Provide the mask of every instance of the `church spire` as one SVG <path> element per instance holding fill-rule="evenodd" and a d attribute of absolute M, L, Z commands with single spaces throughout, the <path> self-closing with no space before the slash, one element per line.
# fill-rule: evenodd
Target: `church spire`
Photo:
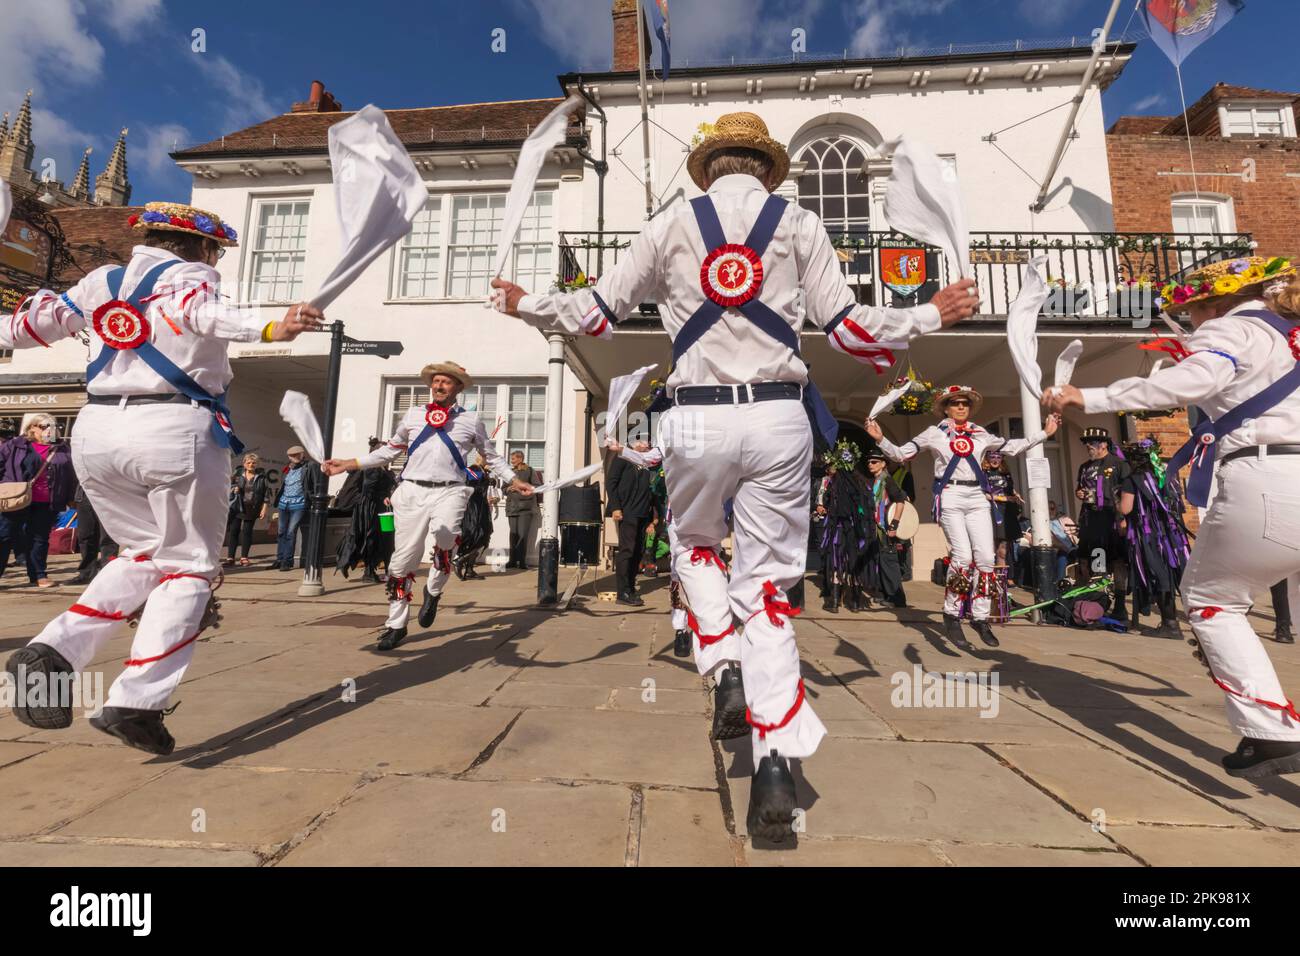
<path fill-rule="evenodd" d="M 31 138 L 31 101 L 32 91 L 28 90 L 25 98 L 12 127 L 0 141 L 0 177 L 13 184 L 17 184 L 34 181 L 31 166 L 34 154 L 34 148 Z"/>
<path fill-rule="evenodd" d="M 31 99 L 33 91 L 28 88 L 25 98 L 16 118 L 13 128 L 7 137 L 20 147 L 32 145 L 31 134 Z"/>
<path fill-rule="evenodd" d="M 93 150 L 93 147 L 87 147 L 84 153 L 73 183 L 69 191 L 69 195 L 80 200 L 88 200 L 90 196 L 89 161 L 89 157 Z"/>
<path fill-rule="evenodd" d="M 98 205 L 126 206 L 129 201 L 131 189 L 127 174 L 126 146 L 125 141 L 128 130 L 123 128 L 114 147 L 105 170 L 96 178 L 94 202 Z"/>

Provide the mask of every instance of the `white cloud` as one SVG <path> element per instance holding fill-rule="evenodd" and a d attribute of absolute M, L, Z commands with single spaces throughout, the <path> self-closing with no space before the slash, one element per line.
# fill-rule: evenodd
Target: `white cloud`
<path fill-rule="evenodd" d="M 955 5 L 956 0 L 865 0 L 845 10 L 850 31 L 849 53 L 859 56 L 872 56 L 893 53 L 900 47 L 917 45 L 921 42 L 911 30 L 917 26 L 928 27 L 920 18 L 942 14 Z M 934 38 L 930 42 L 938 44 L 940 38 Z"/>
<path fill-rule="evenodd" d="M 254 76 L 245 72 L 223 56 L 210 53 L 188 53 L 199 70 L 214 88 L 216 102 L 222 104 L 219 121 L 224 131 L 233 131 L 265 120 L 285 112 L 283 108 L 277 109 L 267 97 L 261 82 Z"/>
<path fill-rule="evenodd" d="M 611 0 L 511 0 L 511 6 L 516 14 L 535 26 L 544 44 L 564 56 L 574 69 L 608 70 L 611 61 L 612 35 Z M 507 62 L 511 52 L 532 41 L 533 37 L 507 31 L 505 53 L 498 55 Z"/>
<path fill-rule="evenodd" d="M 162 14 L 162 0 L 94 0 L 97 11 L 103 16 L 111 28 L 118 36 L 127 39 L 139 28 L 159 18 Z"/>
<path fill-rule="evenodd" d="M 1020 0 L 1018 7 L 1018 14 L 1030 27 L 1041 28 L 1058 27 L 1074 14 L 1082 8 L 1084 0 L 1052 0 L 1048 2 L 1041 0 Z M 1096 26 L 1100 26 L 1103 20 L 1099 19 Z M 1104 6 L 1102 15 L 1104 19 Z"/>
<path fill-rule="evenodd" d="M 137 148 L 133 149 L 130 154 L 152 177 L 160 177 L 176 170 L 176 166 L 168 154 L 176 149 L 177 145 L 184 146 L 193 143 L 193 138 L 187 127 L 174 123 L 164 123 L 146 127 L 142 136 L 136 142 Z"/>
<path fill-rule="evenodd" d="M 1162 93 L 1154 93 L 1139 100 L 1133 104 L 1132 109 L 1135 111 L 1142 112 L 1153 108 L 1163 103 L 1167 97 Z"/>

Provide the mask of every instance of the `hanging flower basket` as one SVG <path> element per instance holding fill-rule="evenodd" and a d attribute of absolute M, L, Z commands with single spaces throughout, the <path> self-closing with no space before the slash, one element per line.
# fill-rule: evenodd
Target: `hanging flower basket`
<path fill-rule="evenodd" d="M 932 411 L 934 402 L 934 388 L 933 383 L 920 379 L 910 368 L 908 374 L 891 383 L 890 390 L 910 382 L 909 390 L 897 399 L 892 407 L 893 414 L 905 416 L 925 415 Z"/>

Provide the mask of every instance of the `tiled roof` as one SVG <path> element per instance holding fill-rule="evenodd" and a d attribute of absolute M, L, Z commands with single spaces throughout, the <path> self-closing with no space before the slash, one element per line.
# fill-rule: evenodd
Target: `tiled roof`
<path fill-rule="evenodd" d="M 549 112 L 562 102 L 559 97 L 422 108 L 385 110 L 387 118 L 400 140 L 409 148 L 421 147 L 429 149 L 461 147 L 474 145 L 505 146 L 520 144 Z M 178 160 L 235 155 L 288 154 L 322 152 L 328 148 L 327 131 L 334 124 L 355 114 L 351 112 L 301 112 L 284 114 L 204 144 L 184 148 L 171 155 Z M 570 123 L 569 142 L 577 143 L 584 110 L 580 110 Z"/>
<path fill-rule="evenodd" d="M 1157 134 L 1171 121 L 1172 117 L 1164 116 L 1121 116 L 1107 132 L 1111 134 L 1121 135 L 1132 134 Z"/>
<path fill-rule="evenodd" d="M 93 206 L 82 208 L 64 208 L 52 210 L 52 214 L 59 222 L 75 264 L 57 277 L 62 284 L 72 284 L 96 268 L 109 263 L 123 264 L 129 261 L 133 246 L 141 242 L 141 233 L 131 228 L 127 221 L 129 216 L 143 212 L 143 207 Z"/>
<path fill-rule="evenodd" d="M 1187 124 L 1185 128 L 1182 114 L 1171 117 L 1160 132 L 1167 135 L 1184 135 L 1188 127 L 1192 135 L 1220 135 L 1217 107 L 1220 101 L 1238 99 L 1271 99 L 1291 102 L 1294 110 L 1300 111 L 1300 93 L 1275 91 L 1229 84 L 1220 82 L 1216 84 L 1199 99 L 1187 108 Z"/>

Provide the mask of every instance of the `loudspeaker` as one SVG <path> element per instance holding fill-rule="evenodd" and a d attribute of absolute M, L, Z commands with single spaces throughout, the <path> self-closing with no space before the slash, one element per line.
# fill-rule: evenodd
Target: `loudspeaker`
<path fill-rule="evenodd" d="M 599 549 L 600 529 L 599 525 L 575 525 L 561 526 L 560 531 L 561 540 L 560 555 L 562 563 L 573 566 L 584 560 L 589 565 L 596 566 L 599 562 Z"/>
<path fill-rule="evenodd" d="M 600 485 L 596 484 L 573 486 L 560 489 L 559 522 L 562 525 L 570 523 L 591 523 L 598 524 L 602 521 Z"/>

